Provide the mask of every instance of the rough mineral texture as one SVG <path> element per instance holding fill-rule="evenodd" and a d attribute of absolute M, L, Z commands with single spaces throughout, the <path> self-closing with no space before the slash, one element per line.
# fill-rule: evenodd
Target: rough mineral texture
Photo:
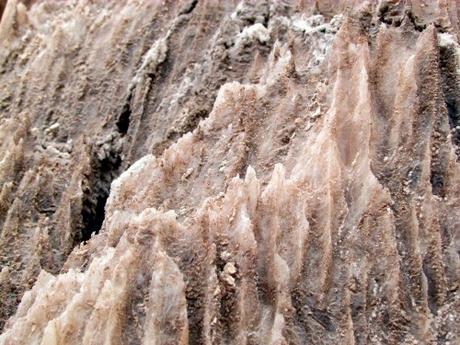
<path fill-rule="evenodd" d="M 0 345 L 143 344 L 168 345 L 203 344 L 452 344 L 460 344 L 460 4 L 458 0 L 304 1 L 130 0 L 30 1 L 0 0 Z"/>

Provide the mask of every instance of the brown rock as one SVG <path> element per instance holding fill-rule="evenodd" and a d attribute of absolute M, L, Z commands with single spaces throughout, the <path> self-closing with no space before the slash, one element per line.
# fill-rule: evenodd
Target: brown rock
<path fill-rule="evenodd" d="M 215 1 L 40 1 L 28 7 L 10 0 L 0 23 L 0 305 L 0 344 L 455 344 L 459 341 L 460 283 L 460 91 L 460 47 L 458 42 L 460 9 L 456 1 L 299 1 L 295 2 Z"/>

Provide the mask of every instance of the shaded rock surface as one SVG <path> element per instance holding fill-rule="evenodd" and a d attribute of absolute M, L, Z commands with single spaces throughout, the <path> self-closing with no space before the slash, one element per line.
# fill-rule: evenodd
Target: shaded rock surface
<path fill-rule="evenodd" d="M 460 340 L 460 112 L 460 60 L 459 31 L 460 7 L 457 1 L 203 1 L 37 1 L 32 5 L 8 0 L 0 24 L 0 323 L 0 344 L 457 344 Z"/>

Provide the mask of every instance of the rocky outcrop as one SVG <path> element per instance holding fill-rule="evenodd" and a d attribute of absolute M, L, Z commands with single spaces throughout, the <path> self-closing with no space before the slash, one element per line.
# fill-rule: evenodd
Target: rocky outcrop
<path fill-rule="evenodd" d="M 460 136 L 459 93 L 460 49 L 458 42 L 460 8 L 456 1 L 406 1 L 236 2 L 198 1 L 161 3 L 154 1 L 82 1 L 64 4 L 49 0 L 27 7 L 9 0 L 0 24 L 0 77 L 2 82 L 0 137 L 0 296 L 1 344 L 454 344 L 459 341 L 460 284 Z"/>

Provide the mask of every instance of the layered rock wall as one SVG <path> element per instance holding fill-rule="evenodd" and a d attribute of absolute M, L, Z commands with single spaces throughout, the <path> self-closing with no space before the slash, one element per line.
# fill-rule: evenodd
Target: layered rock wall
<path fill-rule="evenodd" d="M 458 89 L 460 65 L 459 28 L 460 7 L 456 1 L 297 1 L 182 1 L 39 1 L 28 8 L 14 0 L 9 0 L 0 25 L 0 115 L 0 300 L 1 344 L 454 344 L 459 341 L 460 279 L 460 93 Z"/>

